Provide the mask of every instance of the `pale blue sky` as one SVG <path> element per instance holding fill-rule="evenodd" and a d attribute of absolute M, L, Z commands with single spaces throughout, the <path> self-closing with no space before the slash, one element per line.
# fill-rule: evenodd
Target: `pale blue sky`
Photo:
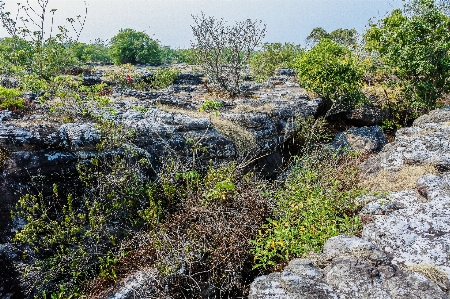
<path fill-rule="evenodd" d="M 305 45 L 305 39 L 313 28 L 322 27 L 329 31 L 339 28 L 356 28 L 361 34 L 369 23 L 369 19 L 378 19 L 384 16 L 389 11 L 402 6 L 402 0 L 86 0 L 88 8 L 86 24 L 79 41 L 87 42 L 99 38 L 106 40 L 117 34 L 121 28 L 131 28 L 142 31 L 161 41 L 162 45 L 169 45 L 173 47 L 188 47 L 192 38 L 190 25 L 193 23 L 191 15 L 199 15 L 202 11 L 207 15 L 212 15 L 218 18 L 223 18 L 231 24 L 248 18 L 261 20 L 267 24 L 267 33 L 264 42 L 289 42 Z M 50 0 L 48 8 L 57 8 L 55 23 L 60 24 L 68 17 L 72 17 L 84 13 L 83 0 Z M 6 10 L 14 10 L 16 5 L 21 0 L 6 0 Z M 6 32 L 1 28 L 0 36 L 6 36 Z M 31 4 L 37 0 L 30 0 Z"/>

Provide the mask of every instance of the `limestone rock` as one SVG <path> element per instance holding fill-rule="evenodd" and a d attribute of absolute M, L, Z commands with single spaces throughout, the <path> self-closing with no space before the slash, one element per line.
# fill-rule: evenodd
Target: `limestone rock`
<path fill-rule="evenodd" d="M 333 140 L 329 145 L 334 151 L 338 151 L 342 149 L 347 147 L 355 151 L 363 153 L 375 153 L 381 150 L 387 141 L 382 129 L 378 126 L 373 126 L 371 127 L 361 127 L 359 128 L 355 127 L 343 132 L 337 134 Z"/>

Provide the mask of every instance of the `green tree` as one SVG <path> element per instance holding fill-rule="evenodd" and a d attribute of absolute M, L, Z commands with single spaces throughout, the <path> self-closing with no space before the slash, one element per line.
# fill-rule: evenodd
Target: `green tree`
<path fill-rule="evenodd" d="M 225 92 L 231 97 L 235 97 L 241 92 L 240 85 L 243 79 L 243 72 L 254 50 L 261 42 L 265 35 L 266 27 L 261 21 L 253 21 L 249 19 L 241 22 L 236 22 L 234 26 L 228 26 L 223 19 L 218 20 L 213 17 L 208 17 L 203 14 L 198 17 L 193 16 L 195 24 L 191 26 L 195 40 L 192 43 L 196 61 L 203 69 L 209 80 L 209 86 Z"/>
<path fill-rule="evenodd" d="M 332 40 L 343 46 L 349 47 L 353 47 L 357 45 L 357 39 L 358 35 L 356 29 L 344 29 L 340 28 L 333 31 L 329 33 L 321 27 L 317 27 L 312 30 L 310 34 L 306 40 L 309 45 L 314 45 L 321 41 L 322 39 L 327 38 Z"/>
<path fill-rule="evenodd" d="M 340 45 L 332 40 L 325 38 L 310 50 L 299 56 L 296 61 L 295 66 L 300 84 L 308 90 L 316 93 L 327 101 L 330 109 L 346 105 L 354 105 L 357 101 L 361 100 L 361 94 L 360 92 L 363 69 L 359 63 L 357 57 L 346 47 Z"/>
<path fill-rule="evenodd" d="M 274 71 L 278 68 L 283 67 L 294 68 L 294 62 L 296 57 L 304 51 L 300 46 L 290 43 L 265 43 L 263 46 L 261 51 L 253 55 L 250 61 L 250 65 L 255 76 L 257 81 L 263 81 L 267 79 L 274 74 Z"/>
<path fill-rule="evenodd" d="M 376 24 L 372 24 L 364 35 L 366 48 L 373 60 L 377 60 L 378 68 L 384 73 L 390 74 L 383 82 L 386 91 L 395 90 L 398 95 L 389 102 L 391 108 L 397 116 L 397 121 L 403 124 L 409 122 L 420 114 L 435 108 L 437 100 L 445 93 L 449 91 L 450 61 L 450 18 L 445 14 L 437 1 L 431 0 L 413 0 L 406 3 L 404 11 L 397 9 Z"/>
<path fill-rule="evenodd" d="M 119 33 L 111 39 L 110 54 L 113 61 L 116 64 L 133 63 L 131 64 L 140 63 L 148 63 L 157 65 L 161 64 L 161 49 L 159 43 L 155 40 L 151 39 L 146 33 L 137 31 L 132 29 L 121 29 Z"/>
<path fill-rule="evenodd" d="M 94 43 L 88 44 L 79 42 L 75 42 L 71 45 L 70 49 L 70 53 L 80 61 L 85 62 L 102 62 L 106 63 L 111 62 L 111 58 L 109 54 L 109 49 L 101 39 L 95 39 Z"/>

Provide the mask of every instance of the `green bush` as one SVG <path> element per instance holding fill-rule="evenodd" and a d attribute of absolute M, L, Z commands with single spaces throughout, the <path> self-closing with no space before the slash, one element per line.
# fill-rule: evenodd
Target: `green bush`
<path fill-rule="evenodd" d="M 297 72 L 297 76 L 300 84 L 306 89 L 316 93 L 325 99 L 332 108 L 348 105 L 352 106 L 362 99 L 361 92 L 363 69 L 354 54 L 347 48 L 329 39 L 324 38 L 310 50 L 299 56 L 294 65 Z"/>
<path fill-rule="evenodd" d="M 298 158 L 285 184 L 284 189 L 275 193 L 275 197 L 277 206 L 274 212 L 274 217 L 268 219 L 268 223 L 264 225 L 252 242 L 254 246 L 252 251 L 255 257 L 256 267 L 264 267 L 273 266 L 282 261 L 287 261 L 294 257 L 301 257 L 312 251 L 320 251 L 326 239 L 341 234 L 355 235 L 362 227 L 357 216 L 358 206 L 355 198 L 363 192 L 357 187 L 356 170 L 356 159 L 349 154 L 340 158 L 334 156 L 322 157 L 316 154 Z"/>
<path fill-rule="evenodd" d="M 109 63 L 112 61 L 110 56 L 109 49 L 104 43 L 104 42 L 100 40 L 96 40 L 93 44 L 89 44 L 78 42 L 74 42 L 70 47 L 70 53 L 74 56 L 80 61 L 85 63 L 88 62 L 94 62 Z"/>
<path fill-rule="evenodd" d="M 173 49 L 167 46 L 165 46 L 161 48 L 161 52 L 162 62 L 167 64 L 170 63 L 186 63 L 191 65 L 195 64 L 195 57 L 194 50 L 192 49 Z"/>
<path fill-rule="evenodd" d="M 269 214 L 268 200 L 263 194 L 262 184 L 251 175 L 243 175 L 234 163 L 217 166 L 210 165 L 206 171 L 189 169 L 177 162 L 172 162 L 160 173 L 158 181 L 161 194 L 165 194 L 166 202 L 172 202 L 172 212 L 158 229 L 151 233 L 151 245 L 156 257 L 151 263 L 157 266 L 161 274 L 161 280 L 152 289 L 152 295 L 158 298 L 201 298 L 203 293 L 208 292 L 211 298 L 242 298 L 248 277 L 252 277 L 252 263 L 253 257 L 250 252 L 251 244 L 247 241 L 254 236 Z M 165 285 L 172 286 L 167 294 L 164 289 Z M 148 245 L 141 242 L 143 248 Z"/>
<path fill-rule="evenodd" d="M 275 70 L 281 67 L 293 68 L 295 59 L 299 54 L 303 53 L 303 49 L 299 45 L 295 45 L 290 43 L 265 43 L 263 46 L 261 51 L 253 55 L 249 62 L 256 80 L 257 81 L 261 82 L 267 79 L 274 74 Z"/>
<path fill-rule="evenodd" d="M 12 110 L 21 109 L 25 108 L 25 104 L 22 98 L 21 97 L 22 93 L 19 89 L 11 88 L 5 88 L 1 86 L 0 87 L 0 110 L 4 109 L 8 109 Z"/>
<path fill-rule="evenodd" d="M 176 69 L 170 68 L 165 68 L 161 69 L 153 70 L 153 76 L 154 76 L 150 84 L 149 83 L 150 88 L 155 89 L 163 89 L 168 87 L 172 85 L 175 80 L 179 77 L 180 73 L 180 71 Z"/>
<path fill-rule="evenodd" d="M 45 196 L 41 193 L 37 195 L 28 194 L 20 198 L 13 213 L 14 217 L 26 220 L 27 224 L 16 233 L 14 241 L 29 245 L 31 251 L 25 252 L 36 262 L 30 266 L 29 278 L 34 280 L 36 289 L 40 292 L 54 292 L 64 289 L 64 297 L 75 294 L 81 295 L 86 282 L 100 275 L 105 278 L 114 280 L 116 278 L 115 265 L 117 261 L 125 252 L 120 247 L 120 242 L 131 235 L 144 225 L 151 226 L 158 223 L 160 215 L 160 203 L 152 197 L 152 186 L 139 176 L 148 165 L 148 161 L 141 159 L 133 162 L 133 152 L 130 157 L 125 158 L 118 155 L 111 157 L 94 158 L 88 163 L 78 164 L 78 170 L 81 182 L 85 187 L 85 193 L 78 195 L 69 194 L 66 198 L 60 194 L 56 185 L 53 186 L 53 195 Z M 33 278 L 36 274 L 41 275 L 39 279 Z"/>
<path fill-rule="evenodd" d="M 172 68 L 168 68 L 154 69 L 147 68 L 146 72 L 151 72 L 152 76 L 144 80 L 142 77 L 144 74 L 144 72 L 139 70 L 130 64 L 119 65 L 119 71 L 110 71 L 105 74 L 106 78 L 111 82 L 118 85 L 123 88 L 131 88 L 146 91 L 144 90 L 162 89 L 166 88 L 173 84 L 174 80 L 180 75 L 180 71 L 176 69 Z"/>
<path fill-rule="evenodd" d="M 47 80 L 67 70 L 73 66 L 77 65 L 78 60 L 71 52 L 68 44 L 64 44 L 62 40 L 55 38 L 48 39 L 39 44 L 34 41 L 28 41 L 17 36 L 14 38 L 4 38 L 0 40 L 0 57 L 9 64 L 3 72 L 17 74 L 20 76 L 27 74 L 34 73 L 40 78 Z"/>
<path fill-rule="evenodd" d="M 121 29 L 119 33 L 111 39 L 110 54 L 112 59 L 115 64 L 120 64 L 129 63 L 134 64 L 138 63 L 145 64 L 149 63 L 152 64 L 157 65 L 161 64 L 161 51 L 159 43 L 152 39 L 145 33 L 136 31 L 132 29 Z"/>
<path fill-rule="evenodd" d="M 448 29 L 450 25 L 450 18 L 441 9 L 436 0 L 413 0 L 406 4 L 404 12 L 397 9 L 376 24 L 372 24 L 364 36 L 367 50 L 374 61 L 375 66 L 368 76 L 374 77 L 377 85 L 385 96 L 380 98 L 384 99 L 384 104 L 390 111 L 392 121 L 400 126 L 407 124 L 420 115 L 436 107 L 436 102 L 442 95 L 450 90 L 448 82 L 450 75 L 450 33 Z"/>
<path fill-rule="evenodd" d="M 25 40 L 25 39 L 18 37 L 14 38 L 10 37 L 0 39 L 0 55 L 6 60 L 14 65 L 19 66 L 25 66 L 30 65 L 33 54 L 33 50 L 32 43 Z"/>

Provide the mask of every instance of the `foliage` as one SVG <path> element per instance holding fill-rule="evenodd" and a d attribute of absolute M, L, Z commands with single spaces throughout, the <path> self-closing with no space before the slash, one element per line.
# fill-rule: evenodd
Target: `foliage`
<path fill-rule="evenodd" d="M 162 62 L 167 64 L 170 63 L 186 63 L 191 65 L 195 64 L 195 57 L 194 50 L 192 49 L 173 49 L 168 46 L 165 46 L 161 48 L 161 56 Z"/>
<path fill-rule="evenodd" d="M 257 231 L 269 213 L 267 198 L 262 195 L 262 187 L 252 175 L 243 176 L 234 163 L 214 166 L 210 165 L 205 172 L 189 170 L 174 160 L 159 175 L 158 183 L 166 195 L 174 205 L 173 212 L 153 235 L 150 242 L 155 251 L 155 263 L 162 274 L 161 282 L 151 291 L 158 291 L 156 297 L 164 298 L 169 295 L 164 290 L 164 285 L 171 285 L 170 297 L 198 298 L 207 291 L 210 298 L 235 298 L 240 297 L 251 276 L 252 257 L 250 250 L 251 245 L 248 241 Z"/>
<path fill-rule="evenodd" d="M 175 80 L 179 77 L 180 71 L 174 68 L 169 68 L 151 69 L 147 68 L 144 70 L 140 70 L 130 64 L 126 64 L 124 65 L 120 65 L 118 71 L 110 71 L 105 74 L 108 81 L 118 85 L 122 88 L 131 88 L 146 91 L 146 90 L 163 89 L 172 85 Z"/>
<path fill-rule="evenodd" d="M 314 116 L 309 116 L 305 117 L 297 116 L 295 123 L 295 133 L 294 137 L 296 145 L 301 147 L 303 152 L 306 153 L 314 149 L 319 143 L 332 138 L 329 133 L 327 126 L 328 124 L 323 116 L 316 119 Z"/>
<path fill-rule="evenodd" d="M 3 172 L 4 168 L 5 168 L 8 157 L 8 153 L 2 148 L 0 148 L 0 172 Z"/>
<path fill-rule="evenodd" d="M 218 117 L 218 113 L 221 108 L 223 108 L 223 102 L 214 100 L 206 100 L 201 106 L 199 110 L 201 112 L 205 111 L 208 112 L 214 112 Z"/>
<path fill-rule="evenodd" d="M 13 110 L 25 108 L 25 104 L 22 98 L 21 99 L 22 93 L 19 89 L 11 88 L 7 88 L 0 86 L 0 110 L 4 109 L 8 109 Z"/>
<path fill-rule="evenodd" d="M 12 54 L 10 58 L 14 64 L 22 66 L 26 71 L 36 73 L 39 77 L 47 80 L 76 63 L 74 57 L 66 54 L 67 46 L 72 40 L 69 36 L 69 31 L 64 25 L 57 26 L 57 33 L 53 36 L 55 9 L 48 9 L 48 0 L 37 1 L 37 7 L 33 7 L 28 0 L 25 6 L 18 2 L 18 7 L 16 15 L 4 11 L 4 3 L 0 3 L 0 19 L 4 28 L 12 38 L 12 45 L 18 56 Z M 85 2 L 86 12 L 83 19 L 81 15 L 74 18 L 68 18 L 67 20 L 76 36 L 78 38 L 84 26 L 87 12 L 87 7 Z M 48 23 L 48 17 L 52 18 Z M 50 36 L 46 37 L 49 32 Z"/>
<path fill-rule="evenodd" d="M 253 55 L 249 62 L 256 80 L 260 82 L 266 80 L 274 74 L 275 70 L 281 67 L 293 68 L 294 64 L 295 58 L 303 52 L 303 50 L 299 45 L 295 45 L 290 43 L 265 43 L 263 46 L 261 51 Z"/>
<path fill-rule="evenodd" d="M 248 62 L 253 51 L 265 36 L 265 25 L 260 29 L 261 22 L 247 20 L 242 22 L 238 22 L 232 27 L 225 25 L 223 19 L 217 20 L 213 17 L 207 17 L 203 14 L 199 17 L 193 17 L 195 24 L 191 26 L 195 40 L 192 45 L 197 63 L 203 68 L 210 81 L 210 87 L 217 88 L 229 94 L 229 96 L 234 97 L 240 93 L 240 86 L 243 76 L 242 72 Z"/>
<path fill-rule="evenodd" d="M 150 89 L 163 89 L 168 87 L 172 85 L 175 80 L 179 77 L 180 73 L 180 71 L 176 69 L 170 68 L 165 68 L 161 69 L 158 69 L 153 71 L 153 76 L 152 80 L 149 84 Z"/>
<path fill-rule="evenodd" d="M 332 103 L 332 108 L 348 105 L 352 106 L 361 100 L 361 82 L 363 73 L 363 69 L 354 54 L 347 48 L 329 39 L 323 39 L 311 49 L 298 57 L 295 63 L 299 83 L 308 90 L 316 93 L 327 101 Z"/>
<path fill-rule="evenodd" d="M 356 160 L 350 153 L 342 157 L 335 156 L 325 157 L 316 154 L 300 157 L 296 160 L 292 171 L 287 179 L 284 189 L 278 191 L 275 195 L 277 206 L 274 212 L 275 217 L 269 218 L 253 241 L 254 247 L 252 251 L 255 256 L 256 267 L 264 267 L 276 265 L 278 261 L 288 260 L 294 257 L 300 257 L 311 251 L 319 251 L 328 238 L 341 234 L 355 234 L 360 230 L 361 225 L 357 216 L 358 206 L 355 200 L 362 192 L 356 185 Z"/>
<path fill-rule="evenodd" d="M 30 61 L 33 55 L 33 48 L 31 43 L 22 38 L 18 37 L 14 38 L 10 37 L 7 37 L 0 39 L 0 54 L 5 60 L 14 65 L 20 65 L 24 66 L 26 65 L 30 65 L 31 61 Z"/>
<path fill-rule="evenodd" d="M 444 93 L 449 91 L 448 79 L 450 75 L 450 45 L 448 41 L 450 37 L 450 18 L 444 14 L 437 2 L 433 0 L 416 0 L 407 2 L 404 12 L 397 9 L 376 24 L 372 24 L 365 34 L 366 49 L 370 52 L 374 67 L 367 77 L 371 79 L 368 84 L 374 89 L 380 89 L 386 97 L 381 97 L 390 111 L 394 122 L 401 126 L 409 123 L 419 115 L 436 107 L 436 102 Z"/>
<path fill-rule="evenodd" d="M 127 28 L 129 29 L 121 29 L 118 34 L 113 37 L 110 42 L 110 54 L 112 59 L 115 64 L 123 64 L 127 63 L 136 64 L 136 63 L 157 65 L 161 64 L 161 51 L 159 43 L 150 38 L 146 33 Z"/>
<path fill-rule="evenodd" d="M 71 46 L 69 51 L 71 55 L 75 56 L 78 60 L 85 63 L 88 62 L 93 62 L 110 63 L 112 60 L 109 52 L 109 48 L 101 39 L 96 39 L 93 44 L 89 44 L 78 42 L 74 42 Z"/>
<path fill-rule="evenodd" d="M 357 44 L 358 32 L 354 29 L 344 29 L 340 28 L 333 31 L 329 33 L 321 27 L 317 27 L 312 30 L 310 34 L 306 40 L 308 44 L 313 45 L 317 44 L 323 39 L 327 38 L 332 40 L 343 46 L 351 48 L 355 47 Z"/>
<path fill-rule="evenodd" d="M 151 186 L 143 176 L 148 163 L 147 159 L 141 159 L 132 152 L 127 152 L 128 158 L 118 154 L 106 155 L 94 158 L 88 163 L 79 163 L 78 168 L 80 182 L 85 186 L 82 194 L 69 194 L 65 197 L 60 195 L 57 184 L 53 186 L 53 194 L 48 196 L 28 194 L 20 198 L 13 213 L 14 217 L 26 220 L 27 224 L 16 233 L 15 241 L 27 244 L 33 250 L 27 253 L 37 261 L 31 267 L 34 271 L 29 272 L 31 276 L 36 270 L 43 278 L 36 280 L 37 290 L 54 291 L 60 288 L 66 289 L 65 296 L 80 291 L 86 281 L 95 277 L 97 273 L 111 279 L 116 279 L 114 267 L 121 252 L 119 242 L 142 225 L 154 225 L 158 223 L 160 214 L 160 203 L 152 197 Z"/>

